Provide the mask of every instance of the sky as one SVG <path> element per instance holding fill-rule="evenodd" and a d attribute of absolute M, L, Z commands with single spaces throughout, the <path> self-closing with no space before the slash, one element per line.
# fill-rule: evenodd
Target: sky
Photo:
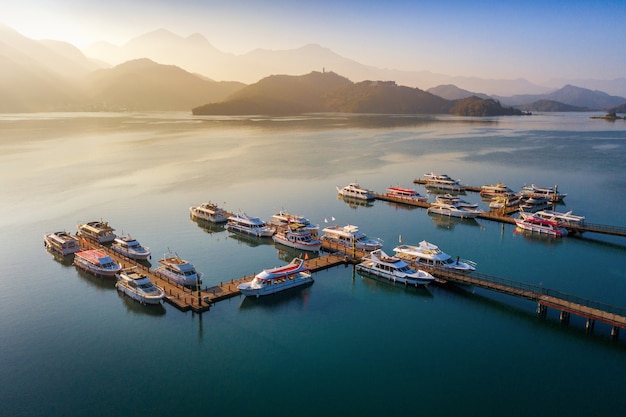
<path fill-rule="evenodd" d="M 254 1 L 250 0 L 25 0 L 1 2 L 0 22 L 33 39 L 55 39 L 69 42 L 81 48 L 100 40 L 119 45 L 142 34 L 163 28 L 185 37 L 195 33 L 203 34 L 212 45 L 223 52 L 242 54 L 257 49 L 293 49 L 309 44 L 318 44 L 340 55 L 366 65 L 403 70 L 425 70 L 437 73 L 499 79 L 525 78 L 536 83 L 556 78 L 571 79 L 612 79 L 626 76 L 626 4 L 623 0 L 589 1 L 526 0 L 522 1 L 392 0 L 385 1 L 355 0 Z"/>

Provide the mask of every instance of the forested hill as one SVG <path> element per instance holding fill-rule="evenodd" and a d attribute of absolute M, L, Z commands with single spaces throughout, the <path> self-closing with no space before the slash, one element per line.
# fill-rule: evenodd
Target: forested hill
<path fill-rule="evenodd" d="M 448 100 L 416 88 L 401 86 L 392 81 L 366 81 L 355 83 L 333 72 L 313 72 L 300 76 L 278 75 L 267 77 L 238 91 L 222 102 L 210 103 L 193 109 L 193 115 L 236 115 L 251 114 L 284 115 L 320 112 L 397 114 L 449 114 L 482 116 L 499 115 L 521 115 L 522 111 L 509 107 L 503 107 L 496 100 L 473 97 L 461 100 Z"/>

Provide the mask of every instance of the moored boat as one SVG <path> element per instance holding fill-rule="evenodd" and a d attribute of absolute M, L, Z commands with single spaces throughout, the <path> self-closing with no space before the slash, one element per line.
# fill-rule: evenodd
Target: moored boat
<path fill-rule="evenodd" d="M 94 274 L 107 277 L 113 277 L 122 269 L 121 265 L 117 263 L 108 255 L 104 251 L 97 249 L 91 249 L 87 250 L 77 251 L 74 258 L 74 265 L 81 269 Z"/>
<path fill-rule="evenodd" d="M 63 231 L 49 233 L 44 236 L 44 243 L 47 248 L 65 256 L 76 252 L 80 250 L 80 245 L 78 239 L 67 232 Z"/>
<path fill-rule="evenodd" d="M 122 235 L 115 238 L 112 245 L 111 244 L 111 249 L 120 254 L 129 258 L 139 260 L 146 260 L 151 254 L 150 249 L 141 245 L 137 240 L 129 235 Z"/>
<path fill-rule="evenodd" d="M 358 226 L 348 224 L 348 225 L 341 227 L 337 225 L 327 227 L 322 230 L 324 234 L 321 239 L 332 243 L 336 243 L 345 247 L 371 251 L 382 248 L 383 244 L 377 239 L 369 238 L 366 234 L 359 230 Z"/>
<path fill-rule="evenodd" d="M 459 207 L 452 204 L 450 204 L 435 202 L 427 209 L 427 213 L 432 213 L 441 215 L 445 216 L 454 217 L 465 219 L 470 219 L 475 218 L 480 215 L 483 211 L 463 207 Z"/>
<path fill-rule="evenodd" d="M 518 228 L 536 233 L 545 234 L 556 237 L 566 236 L 568 234 L 567 230 L 556 222 L 538 217 L 520 211 L 519 218 L 514 219 Z"/>
<path fill-rule="evenodd" d="M 445 174 L 436 174 L 431 172 L 430 174 L 424 174 L 425 187 L 428 188 L 443 190 L 455 191 L 457 192 L 462 191 L 462 187 L 457 179 L 452 179 L 449 175 Z"/>
<path fill-rule="evenodd" d="M 346 197 L 358 199 L 363 200 L 371 200 L 375 199 L 375 193 L 371 190 L 365 188 L 361 186 L 357 183 L 351 183 L 346 186 L 342 188 L 336 187 L 339 195 Z"/>
<path fill-rule="evenodd" d="M 93 221 L 82 224 L 79 224 L 77 228 L 79 236 L 89 239 L 94 240 L 100 243 L 107 243 L 112 242 L 115 238 L 114 229 L 107 222 L 99 221 Z"/>
<path fill-rule="evenodd" d="M 497 184 L 493 185 L 485 185 L 481 186 L 480 192 L 479 192 L 481 196 L 488 199 L 492 199 L 498 196 L 513 197 L 516 193 L 502 182 L 498 182 Z"/>
<path fill-rule="evenodd" d="M 135 266 L 131 268 L 123 269 L 117 275 L 117 281 L 115 285 L 116 289 L 143 304 L 159 304 L 165 295 L 164 290 L 155 285 L 145 273 L 139 272 Z"/>
<path fill-rule="evenodd" d="M 469 202 L 460 198 L 459 196 L 453 195 L 448 193 L 436 196 L 435 201 L 436 202 L 454 205 L 458 207 L 462 207 L 472 209 L 478 208 L 478 204 Z"/>
<path fill-rule="evenodd" d="M 309 219 L 303 216 L 293 214 L 288 212 L 284 210 L 280 210 L 280 211 L 272 215 L 272 224 L 280 227 L 283 226 L 288 226 L 293 224 L 297 224 L 301 227 L 310 232 L 313 237 L 317 236 L 319 229 L 319 225 L 312 224 Z"/>
<path fill-rule="evenodd" d="M 187 286 L 195 286 L 202 283 L 202 273 L 196 271 L 195 266 L 189 262 L 181 258 L 175 252 L 168 252 L 159 262 L 160 266 L 154 269 L 155 273 L 179 284 Z"/>
<path fill-rule="evenodd" d="M 268 225 L 264 221 L 257 217 L 248 216 L 246 213 L 238 213 L 229 217 L 225 228 L 230 231 L 240 232 L 260 237 L 270 237 L 276 232 L 276 228 Z"/>
<path fill-rule="evenodd" d="M 489 208 L 494 210 L 507 208 L 511 208 L 518 207 L 522 200 L 520 194 L 517 193 L 511 196 L 503 195 L 494 197 L 489 204 Z"/>
<path fill-rule="evenodd" d="M 565 213 L 556 211 L 548 210 L 541 210 L 534 213 L 534 216 L 547 220 L 553 221 L 566 226 L 583 226 L 585 221 L 585 217 L 583 216 L 573 215 L 571 210 Z"/>
<path fill-rule="evenodd" d="M 526 212 L 534 212 L 552 207 L 549 199 L 545 197 L 526 197 L 519 205 L 520 209 Z"/>
<path fill-rule="evenodd" d="M 469 260 L 458 258 L 454 259 L 448 254 L 442 251 L 438 246 L 424 240 L 417 245 L 418 246 L 405 244 L 397 246 L 394 250 L 397 257 L 408 260 L 412 263 L 421 264 L 431 266 L 451 269 L 462 272 L 470 272 L 476 270 L 476 263 Z"/>
<path fill-rule="evenodd" d="M 227 212 L 216 204 L 209 201 L 202 204 L 198 206 L 193 206 L 189 208 L 192 218 L 206 221 L 214 223 L 222 223 L 227 221 L 228 217 Z"/>
<path fill-rule="evenodd" d="M 295 257 L 289 264 L 279 267 L 264 270 L 258 274 L 249 282 L 241 283 L 237 287 L 243 295 L 258 297 L 268 295 L 309 284 L 313 283 L 313 279 L 310 271 L 304 264 L 304 260 Z"/>
<path fill-rule="evenodd" d="M 313 236 L 303 225 L 297 224 L 293 224 L 288 226 L 284 226 L 278 229 L 276 233 L 272 237 L 275 243 L 277 243 L 297 249 L 316 252 L 321 249 L 321 241 L 313 238 Z"/>
<path fill-rule="evenodd" d="M 527 197 L 545 198 L 553 202 L 559 202 L 563 200 L 568 194 L 558 192 L 558 187 L 556 184 L 554 188 L 546 187 L 541 187 L 534 184 L 529 185 L 531 186 L 523 186 L 520 192 L 523 195 Z"/>
<path fill-rule="evenodd" d="M 389 186 L 386 191 L 386 196 L 391 197 L 403 199 L 410 201 L 425 202 L 428 200 L 428 197 L 422 196 L 414 189 L 405 188 L 397 186 L 395 187 Z"/>
<path fill-rule="evenodd" d="M 356 270 L 361 273 L 371 274 L 388 280 L 414 286 L 423 285 L 425 286 L 434 281 L 434 277 L 426 271 L 413 269 L 403 260 L 394 256 L 389 256 L 381 249 L 374 250 L 356 266 Z"/>

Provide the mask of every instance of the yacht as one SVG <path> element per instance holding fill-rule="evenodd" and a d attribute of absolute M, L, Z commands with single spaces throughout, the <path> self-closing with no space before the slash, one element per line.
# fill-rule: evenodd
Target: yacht
<path fill-rule="evenodd" d="M 166 296 L 164 290 L 154 285 L 148 276 L 138 271 L 136 267 L 124 269 L 117 276 L 117 281 L 115 285 L 116 289 L 143 304 L 160 304 L 161 300 Z"/>
<path fill-rule="evenodd" d="M 271 237 L 275 232 L 277 228 L 268 225 L 258 217 L 249 216 L 245 213 L 238 213 L 229 217 L 225 228 L 230 231 L 240 232 L 260 237 Z"/>
<path fill-rule="evenodd" d="M 356 266 L 356 270 L 361 273 L 371 274 L 391 281 L 414 286 L 423 285 L 425 286 L 434 281 L 434 277 L 425 271 L 412 269 L 404 260 L 394 256 L 389 256 L 381 249 L 373 251 Z"/>
<path fill-rule="evenodd" d="M 44 242 L 45 246 L 49 249 L 57 252 L 64 256 L 67 255 L 72 254 L 80 250 L 79 240 L 67 232 L 63 231 L 49 233 L 44 236 Z"/>
<path fill-rule="evenodd" d="M 457 205 L 435 202 L 427 209 L 427 213 L 432 213 L 452 217 L 456 217 L 464 219 L 471 219 L 477 217 L 483 212 L 479 210 L 455 206 Z"/>
<path fill-rule="evenodd" d="M 370 238 L 364 233 L 359 230 L 358 226 L 352 225 L 348 225 L 341 227 L 336 225 L 334 226 L 330 226 L 323 229 L 324 234 L 321 239 L 330 242 L 339 244 L 348 248 L 354 248 L 362 250 L 371 251 L 382 248 L 383 244 L 379 240 Z"/>
<path fill-rule="evenodd" d="M 516 194 L 512 190 L 503 183 L 499 182 L 494 185 L 485 185 L 481 186 L 480 195 L 485 198 L 490 199 L 494 199 L 492 198 L 499 196 L 512 197 Z"/>
<path fill-rule="evenodd" d="M 372 190 L 366 189 L 362 187 L 357 183 L 352 183 L 342 188 L 336 187 L 339 195 L 343 197 L 348 197 L 363 200 L 371 200 L 375 199 L 375 194 Z"/>
<path fill-rule="evenodd" d="M 526 212 L 535 212 L 541 210 L 547 209 L 551 207 L 551 203 L 549 199 L 545 197 L 528 197 L 519 204 L 520 209 Z"/>
<path fill-rule="evenodd" d="M 416 263 L 431 266 L 452 269 L 461 272 L 470 272 L 476 270 L 476 263 L 472 261 L 458 258 L 454 259 L 448 254 L 444 252 L 437 246 L 424 240 L 420 242 L 418 246 L 412 245 L 398 245 L 394 250 L 396 256 Z"/>
<path fill-rule="evenodd" d="M 508 208 L 513 208 L 519 206 L 522 200 L 521 198 L 521 194 L 516 193 L 512 196 L 501 195 L 493 198 L 489 204 L 489 208 L 494 210 Z"/>
<path fill-rule="evenodd" d="M 194 265 L 179 257 L 176 253 L 171 252 L 164 255 L 163 259 L 162 259 L 157 262 L 161 265 L 154 269 L 155 273 L 179 284 L 187 286 L 195 286 L 202 283 L 202 273 L 196 271 Z"/>
<path fill-rule="evenodd" d="M 226 211 L 219 207 L 216 204 L 209 201 L 201 204 L 200 206 L 193 206 L 189 208 L 191 215 L 193 219 L 198 219 L 214 223 L 223 223 L 228 220 L 228 216 Z"/>
<path fill-rule="evenodd" d="M 313 238 L 313 236 L 305 227 L 298 224 L 288 226 L 284 226 L 278 229 L 276 233 L 272 237 L 275 243 L 277 243 L 297 249 L 317 252 L 321 249 L 321 241 Z"/>
<path fill-rule="evenodd" d="M 141 245 L 137 240 L 128 235 L 123 235 L 115 238 L 112 245 L 111 244 L 111 249 L 120 254 L 129 258 L 137 260 L 146 260 L 151 254 L 150 249 Z"/>
<path fill-rule="evenodd" d="M 541 187 L 534 184 L 529 185 L 531 186 L 525 186 L 521 189 L 520 193 L 526 197 L 547 198 L 549 201 L 556 202 L 562 201 L 568 194 L 560 193 L 558 191 L 558 186 L 555 184 L 554 188 L 545 187 Z"/>
<path fill-rule="evenodd" d="M 518 228 L 530 231 L 536 233 L 545 234 L 557 237 L 566 236 L 568 233 L 566 229 L 560 226 L 557 222 L 537 217 L 520 211 L 519 215 L 520 217 L 515 219 L 515 222 Z"/>
<path fill-rule="evenodd" d="M 319 225 L 315 225 L 311 223 L 309 219 L 303 216 L 293 214 L 288 212 L 284 210 L 280 210 L 280 211 L 272 215 L 272 219 L 271 223 L 279 227 L 291 225 L 295 224 L 299 225 L 306 230 L 310 232 L 313 237 L 317 236 L 319 229 Z"/>
<path fill-rule="evenodd" d="M 113 233 L 115 229 L 110 226 L 107 222 L 97 221 L 85 223 L 83 224 L 79 224 L 77 228 L 79 235 L 88 239 L 96 241 L 100 243 L 110 243 L 115 239 L 116 235 Z"/>
<path fill-rule="evenodd" d="M 585 216 L 572 215 L 572 210 L 564 213 L 550 210 L 541 210 L 534 213 L 534 216 L 547 220 L 553 221 L 563 225 L 579 226 L 583 226 L 585 221 Z"/>
<path fill-rule="evenodd" d="M 92 249 L 88 250 L 76 251 L 74 259 L 74 265 L 81 269 L 94 274 L 107 277 L 113 277 L 122 269 L 121 265 L 113 261 L 113 259 L 103 251 L 98 249 Z"/>
<path fill-rule="evenodd" d="M 388 187 L 385 196 L 404 199 L 411 201 L 424 202 L 428 201 L 428 197 L 422 196 L 414 189 L 403 188 L 398 186 L 394 187 Z"/>
<path fill-rule="evenodd" d="M 462 191 L 462 187 L 457 179 L 453 179 L 446 174 L 436 174 L 431 172 L 430 174 L 424 174 L 425 187 L 435 189 L 455 191 L 457 192 Z"/>
<path fill-rule="evenodd" d="M 295 257 L 290 263 L 284 266 L 264 270 L 258 274 L 249 282 L 241 283 L 237 287 L 243 295 L 259 297 L 279 292 L 293 288 L 313 283 L 313 279 L 310 271 L 304 264 L 304 260 Z"/>
<path fill-rule="evenodd" d="M 467 201 L 462 199 L 458 196 L 447 193 L 445 194 L 436 196 L 435 201 L 441 203 L 450 204 L 454 205 L 458 207 L 462 207 L 472 209 L 478 208 L 478 203 L 471 203 Z"/>

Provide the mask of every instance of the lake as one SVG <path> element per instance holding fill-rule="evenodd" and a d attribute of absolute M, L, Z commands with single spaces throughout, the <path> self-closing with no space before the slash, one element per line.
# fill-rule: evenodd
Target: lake
<path fill-rule="evenodd" d="M 622 416 L 626 407 L 626 330 L 612 342 L 609 327 L 597 322 L 593 334 L 585 334 L 584 319 L 572 316 L 570 324 L 562 326 L 554 309 L 543 319 L 537 317 L 534 303 L 475 288 L 431 286 L 427 289 L 407 289 L 356 275 L 352 266 L 341 266 L 316 273 L 314 285 L 260 301 L 236 297 L 219 303 L 202 315 L 181 312 L 169 305 L 143 306 L 117 293 L 113 281 L 88 275 L 44 250 L 43 234 L 63 229 L 75 233 L 77 223 L 105 219 L 120 233 L 130 233 L 153 251 L 152 264 L 170 249 L 195 264 L 209 286 L 286 263 L 291 257 L 268 240 L 248 239 L 189 220 L 189 207 L 210 200 L 233 212 L 241 211 L 267 220 L 281 208 L 305 216 L 322 227 L 329 223 L 358 225 L 369 236 L 382 238 L 385 252 L 392 253 L 401 235 L 403 243 L 433 242 L 449 254 L 476 261 L 480 272 L 541 286 L 626 308 L 626 239 L 590 233 L 558 239 L 520 234 L 514 227 L 485 220 L 459 221 L 427 214 L 425 210 L 380 201 L 352 205 L 337 197 L 337 188 L 353 181 L 381 193 L 391 184 L 427 191 L 412 181 L 430 172 L 445 173 L 469 185 L 504 183 L 516 191 L 525 185 L 555 186 L 568 195 L 557 209 L 583 215 L 592 223 L 626 227 L 626 123 L 590 119 L 586 113 L 483 118 L 317 114 L 290 118 L 246 117 L 196 117 L 183 113 L 41 113 L 0 115 L 0 222 L 2 253 L 0 307 L 0 401 L 7 416 L 158 415 L 217 415 L 274 416 L 339 415 L 526 416 L 531 415 Z M 487 208 L 476 193 L 462 196 Z"/>

